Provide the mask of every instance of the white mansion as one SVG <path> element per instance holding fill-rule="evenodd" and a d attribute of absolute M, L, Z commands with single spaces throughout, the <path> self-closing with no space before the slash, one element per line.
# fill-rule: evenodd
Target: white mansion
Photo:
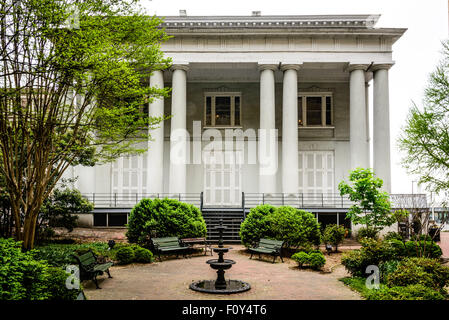
<path fill-rule="evenodd" d="M 150 86 L 172 87 L 171 98 L 154 101 L 149 107 L 149 113 L 154 116 L 167 115 L 173 116 L 150 134 L 149 154 L 120 159 L 112 164 L 90 168 L 74 167 L 72 174 L 79 177 L 76 187 L 99 207 L 129 208 L 143 197 L 175 197 L 187 201 L 201 197 L 201 207 L 244 207 L 250 203 L 271 202 L 290 204 L 300 207 L 326 207 L 328 212 L 342 212 L 337 186 L 355 167 L 372 167 L 377 176 L 383 178 L 385 190 L 390 191 L 391 186 L 388 71 L 393 66 L 392 47 L 406 29 L 375 28 L 379 15 L 262 16 L 255 11 L 252 16 L 172 16 L 164 18 L 163 28 L 174 37 L 162 45 L 163 52 L 174 60 L 171 70 L 153 72 Z M 369 110 L 372 106 L 373 137 L 369 133 Z M 368 105 L 370 84 L 373 89 L 373 106 Z M 373 163 L 370 163 L 370 146 L 373 142 Z"/>

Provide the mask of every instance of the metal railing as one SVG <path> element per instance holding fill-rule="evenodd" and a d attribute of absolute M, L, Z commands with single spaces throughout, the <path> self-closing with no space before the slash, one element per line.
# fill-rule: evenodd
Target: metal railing
<path fill-rule="evenodd" d="M 274 206 L 291 206 L 299 208 L 341 208 L 346 209 L 355 204 L 346 196 L 342 196 L 337 193 L 296 193 L 292 194 L 282 193 L 242 193 L 241 209 L 249 209 L 262 204 L 270 204 Z M 101 193 L 82 194 L 84 197 L 94 204 L 95 208 L 132 208 L 141 200 L 145 198 L 154 199 L 156 198 L 161 199 L 165 198 L 174 199 L 197 206 L 201 211 L 206 204 L 203 202 L 203 192 L 199 193 Z M 403 208 L 414 208 L 419 207 L 423 208 L 428 206 L 425 194 L 390 194 L 390 200 L 394 209 Z"/>
<path fill-rule="evenodd" d="M 89 194 L 81 194 L 88 200 L 93 203 L 95 208 L 132 208 L 140 201 L 147 198 L 152 199 L 161 199 L 165 198 L 174 199 L 194 205 L 201 209 L 202 205 L 202 197 L 200 193 L 91 193 Z"/>

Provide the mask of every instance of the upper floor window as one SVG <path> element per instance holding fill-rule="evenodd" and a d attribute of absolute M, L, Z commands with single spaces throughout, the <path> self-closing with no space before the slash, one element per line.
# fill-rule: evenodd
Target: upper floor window
<path fill-rule="evenodd" d="M 205 126 L 230 127 L 241 126 L 241 93 L 235 92 L 218 92 L 220 93 L 207 92 L 205 95 L 205 100 L 204 123 Z"/>
<path fill-rule="evenodd" d="M 333 98 L 331 93 L 301 93 L 298 97 L 298 125 L 302 127 L 316 127 L 333 126 Z"/>

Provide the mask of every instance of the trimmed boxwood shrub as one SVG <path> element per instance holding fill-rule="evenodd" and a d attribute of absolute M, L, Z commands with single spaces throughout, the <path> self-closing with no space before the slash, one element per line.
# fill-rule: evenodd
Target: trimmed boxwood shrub
<path fill-rule="evenodd" d="M 292 255 L 291 259 L 292 259 L 297 262 L 298 262 L 299 267 L 301 268 L 305 265 L 307 265 L 316 270 L 318 270 L 325 265 L 326 260 L 322 252 L 315 250 L 308 253 L 304 252 L 299 252 Z"/>
<path fill-rule="evenodd" d="M 62 268 L 56 267 L 52 267 L 48 268 L 49 275 L 48 280 L 46 284 L 48 288 L 49 300 L 76 300 L 81 291 L 81 282 L 80 285 L 80 290 L 71 289 L 67 289 L 66 284 L 67 277 L 70 276 Z"/>
<path fill-rule="evenodd" d="M 199 209 L 190 204 L 181 202 L 173 199 L 142 199 L 132 210 L 129 217 L 128 229 L 126 235 L 130 243 L 138 243 L 139 245 L 148 247 L 150 243 L 151 232 L 154 230 L 158 237 L 168 237 L 172 236 L 180 238 L 201 237 L 206 237 L 206 224 Z"/>
<path fill-rule="evenodd" d="M 388 232 L 383 236 L 384 241 L 385 240 L 397 240 L 402 241 L 403 239 L 402 235 L 400 233 L 392 231 Z"/>
<path fill-rule="evenodd" d="M 359 241 L 365 238 L 373 239 L 377 240 L 378 238 L 378 230 L 372 228 L 366 227 L 362 227 L 357 231 L 356 238 Z"/>
<path fill-rule="evenodd" d="M 285 241 L 287 247 L 294 247 L 307 246 L 308 244 L 319 245 L 321 242 L 321 237 L 319 224 L 313 214 L 302 210 L 287 206 L 281 206 L 272 213 L 267 216 L 267 220 L 269 224 L 271 232 L 275 239 Z"/>
<path fill-rule="evenodd" d="M 135 257 L 133 248 L 132 248 L 129 246 L 125 246 L 120 248 L 116 251 L 116 258 L 119 264 L 128 264 L 133 262 Z"/>
<path fill-rule="evenodd" d="M 260 205 L 251 209 L 248 215 L 241 225 L 240 230 L 240 235 L 242 243 L 246 246 L 249 247 L 262 238 L 272 237 L 273 235 L 270 231 L 270 227 L 266 218 L 276 210 L 274 206 L 267 204 L 265 205 Z"/>
<path fill-rule="evenodd" d="M 135 262 L 144 263 L 148 263 L 152 262 L 153 259 L 153 255 L 151 251 L 145 248 L 143 248 L 139 247 L 134 250 L 134 260 Z"/>

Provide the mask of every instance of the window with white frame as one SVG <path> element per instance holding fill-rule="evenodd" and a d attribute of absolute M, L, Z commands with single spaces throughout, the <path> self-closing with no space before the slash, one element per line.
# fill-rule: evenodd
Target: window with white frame
<path fill-rule="evenodd" d="M 334 192 L 334 151 L 299 151 L 299 163 L 298 167 L 299 175 L 299 193 L 314 194 L 329 194 Z"/>
<path fill-rule="evenodd" d="M 332 93 L 323 93 L 300 93 L 298 96 L 298 125 L 301 127 L 324 127 L 333 125 L 333 100 Z"/>
<path fill-rule="evenodd" d="M 241 93 L 237 92 L 207 92 L 204 96 L 204 126 L 221 127 L 241 127 Z"/>

